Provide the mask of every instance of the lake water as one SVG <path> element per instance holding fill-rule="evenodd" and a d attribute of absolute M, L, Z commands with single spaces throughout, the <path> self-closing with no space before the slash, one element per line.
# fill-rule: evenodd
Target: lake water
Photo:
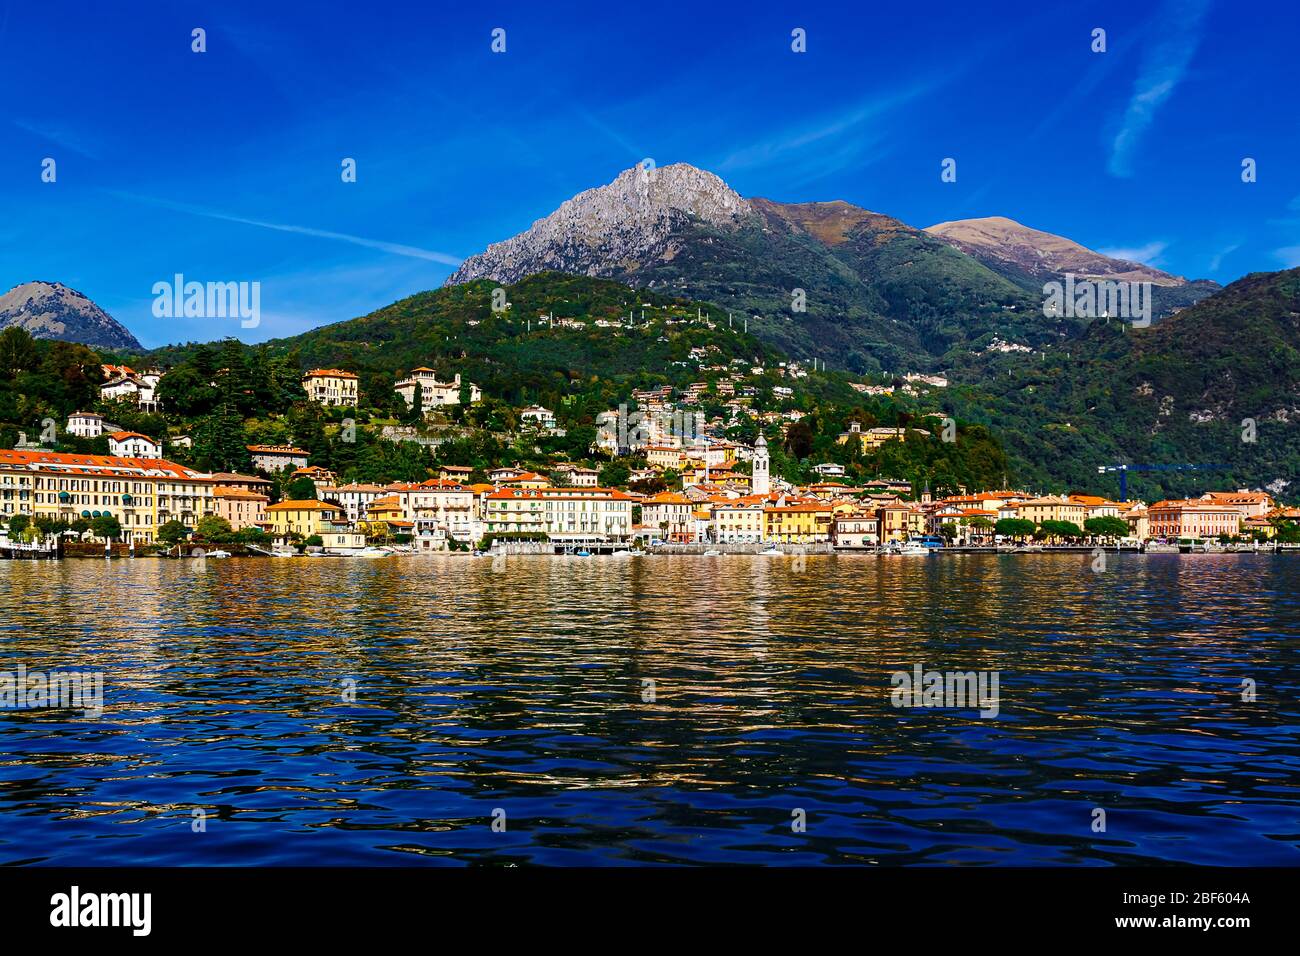
<path fill-rule="evenodd" d="M 0 710 L 0 862 L 73 865 L 590 864 L 1158 864 L 1294 865 L 1300 862 L 1300 555 L 1109 555 L 1105 572 L 1093 573 L 1089 554 L 884 557 L 397 558 L 377 560 L 0 561 L 0 670 L 102 670 L 105 708 L 98 718 L 64 710 Z M 973 708 L 898 708 L 891 703 L 891 672 L 924 669 L 999 673 L 999 714 L 983 719 Z M 1254 681 L 1255 701 L 1243 700 L 1243 680 Z"/>

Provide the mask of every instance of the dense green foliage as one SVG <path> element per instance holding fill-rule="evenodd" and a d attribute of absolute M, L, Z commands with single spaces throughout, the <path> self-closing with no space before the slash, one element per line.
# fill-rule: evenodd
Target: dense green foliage
<path fill-rule="evenodd" d="M 1117 476 L 1097 474 L 1098 466 L 1116 463 L 1214 465 L 1204 470 L 1129 472 L 1129 496 L 1148 499 L 1200 493 L 1206 488 L 1267 487 L 1278 481 L 1291 482 L 1300 469 L 1300 431 L 1293 422 L 1300 413 L 1300 270 L 1249 275 L 1214 295 L 1150 328 L 1135 328 L 1117 321 L 1094 320 L 1072 338 L 1036 353 L 989 353 L 969 356 L 958 363 L 943 405 L 958 418 L 988 425 L 1004 440 L 1015 474 L 1031 485 L 1117 495 Z"/>

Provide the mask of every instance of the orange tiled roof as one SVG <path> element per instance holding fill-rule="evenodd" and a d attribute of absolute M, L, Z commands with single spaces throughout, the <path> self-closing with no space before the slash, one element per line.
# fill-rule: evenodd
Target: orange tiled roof
<path fill-rule="evenodd" d="M 300 456 L 308 456 L 308 451 L 289 446 L 246 445 L 247 450 L 255 454 L 276 454 Z"/>
<path fill-rule="evenodd" d="M 292 510 L 305 511 L 323 511 L 340 512 L 344 510 L 339 506 L 317 500 L 286 500 L 270 506 L 267 511 L 288 511 Z"/>
<path fill-rule="evenodd" d="M 235 498 L 247 500 L 252 500 L 269 501 L 268 496 L 242 488 L 237 488 L 229 486 L 219 485 L 213 488 L 213 497 L 224 498 Z"/>
<path fill-rule="evenodd" d="M 10 450 L 0 450 L 0 467 L 91 477 L 155 478 L 171 481 L 211 482 L 212 476 L 163 459 L 59 453 L 36 450 Z"/>

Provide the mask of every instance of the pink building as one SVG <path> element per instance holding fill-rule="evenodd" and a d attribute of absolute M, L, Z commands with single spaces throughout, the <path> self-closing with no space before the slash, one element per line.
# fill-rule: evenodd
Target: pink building
<path fill-rule="evenodd" d="M 268 520 L 266 509 L 269 502 L 268 496 L 245 489 L 230 486 L 218 485 L 212 490 L 217 515 L 228 521 L 232 529 L 237 531 L 249 527 L 265 524 Z"/>
<path fill-rule="evenodd" d="M 1148 508 L 1149 536 L 1156 538 L 1176 539 L 1181 538 L 1211 538 L 1226 534 L 1232 536 L 1239 535 L 1243 516 L 1236 506 L 1204 499 L 1176 500 L 1157 501 Z"/>

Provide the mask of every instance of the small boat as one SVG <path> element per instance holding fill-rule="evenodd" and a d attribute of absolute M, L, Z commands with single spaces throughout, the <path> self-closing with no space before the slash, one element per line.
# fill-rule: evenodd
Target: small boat
<path fill-rule="evenodd" d="M 353 553 L 352 556 L 362 558 L 381 558 L 390 556 L 390 552 L 379 548 L 368 547 Z"/>
<path fill-rule="evenodd" d="M 591 552 L 584 549 L 574 552 L 576 557 L 591 557 Z"/>
<path fill-rule="evenodd" d="M 930 549 L 920 543 L 908 541 L 897 548 L 893 553 L 905 556 L 927 555 L 930 553 Z"/>
<path fill-rule="evenodd" d="M 703 552 L 703 556 L 718 556 L 722 555 L 722 551 L 715 549 L 710 549 Z"/>
<path fill-rule="evenodd" d="M 205 553 L 205 557 L 218 559 L 225 558 L 229 558 L 233 555 L 229 552 L 220 549 L 211 551 Z"/>
<path fill-rule="evenodd" d="M 1148 541 L 1143 549 L 1145 553 L 1179 553 L 1179 548 L 1178 544 L 1161 541 Z"/>
<path fill-rule="evenodd" d="M 770 547 L 762 551 L 758 552 L 758 556 L 784 556 L 784 552 L 777 548 L 773 547 Z"/>

